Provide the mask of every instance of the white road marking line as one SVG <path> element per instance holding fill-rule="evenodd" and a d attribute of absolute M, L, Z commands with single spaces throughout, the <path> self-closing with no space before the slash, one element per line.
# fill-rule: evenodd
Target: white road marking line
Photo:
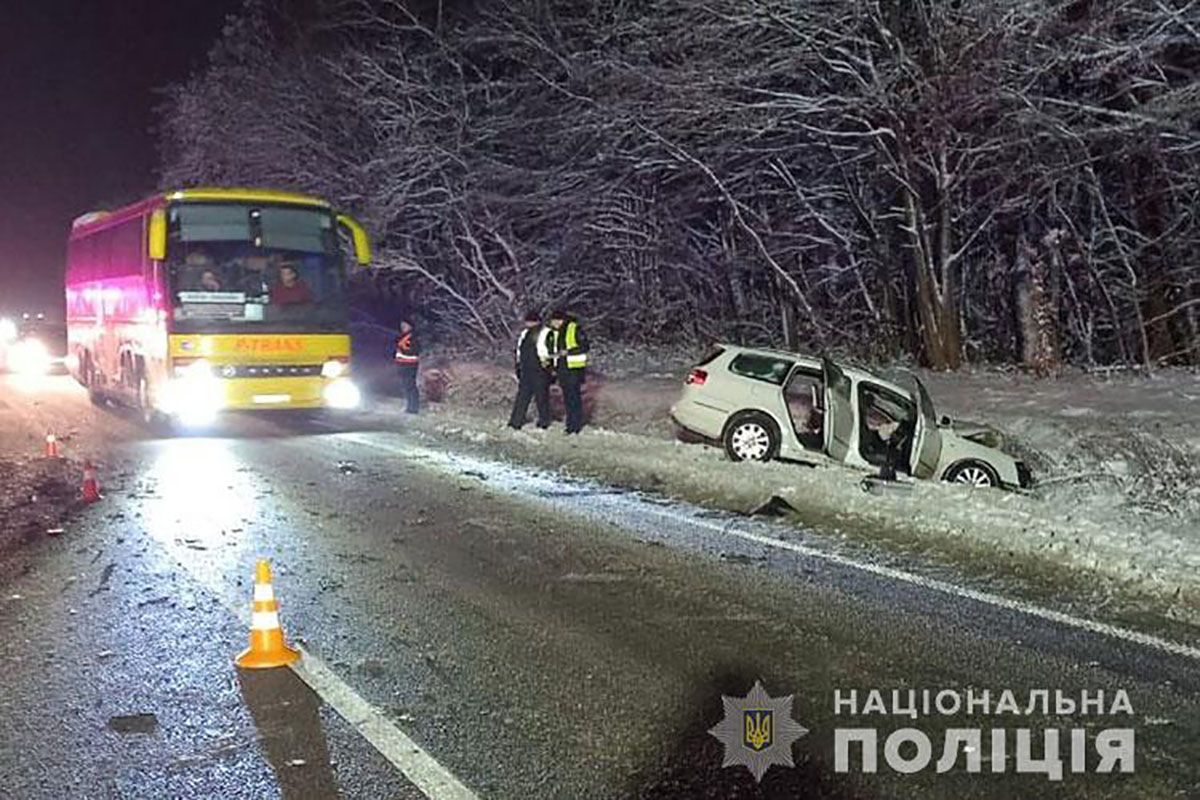
<path fill-rule="evenodd" d="M 300 645 L 303 658 L 289 666 L 312 690 L 430 800 L 477 800 L 477 796 L 406 734 L 386 718 L 384 714 L 338 677 L 320 658 Z M 230 613 L 244 624 L 250 623 L 254 615 L 245 603 L 233 599 L 230 588 L 210 580 L 174 553 L 168 545 L 156 542 L 202 586 L 212 593 Z"/>
<path fill-rule="evenodd" d="M 801 544 L 732 528 L 733 520 L 720 524 L 646 502 L 644 509 L 677 522 L 689 524 L 765 546 L 788 551 L 951 596 L 969 600 L 1142 646 L 1200 662 L 1200 648 L 1138 631 L 1045 608 L 1029 602 L 1011 599 L 895 568 L 856 560 L 852 558 Z M 347 436 L 354 442 L 401 454 L 421 453 L 429 461 L 451 467 L 456 466 L 454 460 L 464 461 L 463 457 L 416 445 L 391 445 Z M 486 464 L 488 460 L 469 455 L 465 460 Z M 491 462 L 508 469 L 525 471 L 519 467 Z M 522 494 L 532 500 L 546 502 L 546 498 Z M 600 483 L 592 481 L 577 481 L 583 483 Z"/>
<path fill-rule="evenodd" d="M 323 661 L 303 648 L 299 648 L 303 654 L 301 660 L 291 665 L 291 669 L 317 694 L 336 711 L 385 758 L 398 769 L 431 800 L 475 800 L 476 796 L 452 774 L 326 666 Z"/>
<path fill-rule="evenodd" d="M 890 567 L 858 561 L 839 554 L 827 552 L 800 544 L 719 525 L 710 521 L 683 516 L 666 509 L 649 508 L 653 512 L 762 545 L 790 551 L 802 555 L 821 559 L 840 565 L 941 593 L 966 599 L 1151 648 L 1175 655 L 1200 661 L 1200 648 L 1138 631 L 1045 608 L 1032 603 L 1011 599 Z"/>

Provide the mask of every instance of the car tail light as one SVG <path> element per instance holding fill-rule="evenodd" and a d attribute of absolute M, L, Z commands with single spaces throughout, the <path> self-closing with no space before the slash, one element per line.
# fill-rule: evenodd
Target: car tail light
<path fill-rule="evenodd" d="M 693 369 L 686 378 L 685 383 L 687 385 L 693 385 L 700 386 L 704 385 L 707 379 L 707 371 L 700 369 Z"/>

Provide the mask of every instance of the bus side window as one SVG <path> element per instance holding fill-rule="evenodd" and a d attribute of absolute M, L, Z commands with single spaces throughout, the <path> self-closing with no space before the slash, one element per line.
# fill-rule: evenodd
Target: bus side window
<path fill-rule="evenodd" d="M 143 247 L 142 226 L 142 217 L 136 217 L 121 224 L 113 232 L 111 259 L 114 273 L 127 278 L 137 278 L 136 283 L 129 284 L 129 289 L 122 293 L 120 301 L 125 307 L 120 312 L 124 314 L 131 314 L 148 301 L 144 271 L 146 252 Z"/>

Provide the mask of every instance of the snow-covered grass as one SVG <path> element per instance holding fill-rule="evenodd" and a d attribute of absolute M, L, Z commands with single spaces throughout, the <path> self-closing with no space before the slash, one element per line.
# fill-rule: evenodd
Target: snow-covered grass
<path fill-rule="evenodd" d="M 1018 373 L 983 372 L 921 375 L 937 402 L 953 414 L 979 419 L 1004 431 L 1042 479 L 1038 494 L 1048 501 L 1102 506 L 1148 519 L 1158 516 L 1191 524 L 1191 533 L 1200 540 L 1200 375 L 1194 372 L 1164 371 L 1150 377 L 1120 373 L 1110 376 L 1070 374 L 1055 380 L 1040 380 Z"/>
<path fill-rule="evenodd" d="M 613 370 L 593 383 L 594 424 L 580 437 L 565 437 L 560 429 L 511 431 L 502 427 L 514 385 L 505 367 L 460 361 L 452 370 L 447 402 L 416 424 L 432 433 L 453 437 L 518 460 L 722 508 L 747 511 L 775 495 L 788 501 L 805 523 L 938 560 L 969 562 L 977 573 L 1000 578 L 1045 570 L 1093 585 L 1098 595 L 1110 593 L 1153 599 L 1155 606 L 1177 620 L 1200 624 L 1200 423 L 1195 412 L 1200 394 L 1200 376 L 1182 372 L 1110 378 L 1078 375 L 1047 381 L 1001 372 L 922 374 L 941 413 L 994 425 L 1006 434 L 1010 447 L 1032 464 L 1041 486 L 1027 495 L 918 482 L 910 492 L 869 495 L 860 488 L 862 473 L 833 464 L 810 468 L 787 464 L 732 464 L 718 449 L 676 442 L 666 412 L 680 388 L 679 367 Z"/>

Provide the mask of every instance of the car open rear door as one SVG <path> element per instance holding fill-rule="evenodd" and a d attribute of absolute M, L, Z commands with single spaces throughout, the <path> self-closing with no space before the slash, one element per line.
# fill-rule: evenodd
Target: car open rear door
<path fill-rule="evenodd" d="M 825 408 L 824 423 L 824 450 L 830 457 L 843 462 L 851 449 L 851 440 L 854 428 L 854 414 L 851 396 L 851 381 L 839 367 L 827 358 L 822 357 Z"/>
<path fill-rule="evenodd" d="M 918 478 L 930 478 L 936 473 L 940 457 L 942 445 L 936 414 L 932 401 L 925 387 L 916 375 L 909 373 L 915 388 L 914 395 L 918 410 L 910 461 L 911 474 Z"/>

